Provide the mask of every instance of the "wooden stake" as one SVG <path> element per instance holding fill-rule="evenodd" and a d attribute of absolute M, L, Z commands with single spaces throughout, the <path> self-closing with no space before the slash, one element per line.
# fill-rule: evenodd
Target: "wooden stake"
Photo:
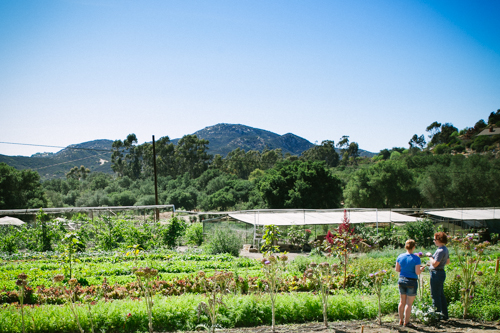
<path fill-rule="evenodd" d="M 362 325 L 361 328 L 361 333 L 363 333 L 364 329 L 364 325 Z"/>
<path fill-rule="evenodd" d="M 497 274 L 499 269 L 499 266 L 500 258 L 497 258 L 496 261 L 495 270 L 495 274 Z"/>

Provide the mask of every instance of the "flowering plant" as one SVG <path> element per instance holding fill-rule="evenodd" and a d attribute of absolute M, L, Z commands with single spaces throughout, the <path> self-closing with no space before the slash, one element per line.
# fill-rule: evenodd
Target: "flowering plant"
<path fill-rule="evenodd" d="M 479 276 L 483 275 L 483 272 L 477 270 L 480 261 L 486 247 L 491 244 L 487 241 L 478 244 L 478 240 L 469 236 L 464 238 L 454 237 L 451 241 L 455 253 L 458 259 L 458 264 L 462 274 L 456 276 L 461 282 L 461 298 L 464 311 L 463 314 L 463 318 L 467 318 L 469 307 L 474 297 L 475 279 L 475 275 Z"/>
<path fill-rule="evenodd" d="M 302 230 L 299 226 L 293 225 L 288 229 L 288 236 L 289 238 L 291 243 L 296 246 L 301 248 L 305 245 L 308 244 L 308 241 L 311 235 L 311 230 L 309 229 Z"/>
<path fill-rule="evenodd" d="M 137 268 L 135 267 L 131 269 L 136 276 L 138 284 L 143 291 L 146 303 L 148 314 L 149 323 L 148 324 L 150 333 L 153 333 L 152 313 L 153 301 L 152 299 L 154 290 L 153 284 L 153 280 L 158 274 L 158 269 L 153 269 L 149 267 L 145 267 Z"/>
<path fill-rule="evenodd" d="M 371 279 L 371 284 L 376 296 L 377 296 L 378 300 L 378 323 L 381 324 L 381 302 L 382 286 L 385 278 L 389 275 L 386 270 L 382 270 L 377 272 L 368 274 L 370 279 Z"/>
<path fill-rule="evenodd" d="M 319 264 L 313 263 L 309 264 L 309 268 L 304 272 L 304 276 L 309 279 L 319 288 L 320 294 L 322 298 L 322 302 L 323 318 L 325 327 L 328 327 L 327 314 L 328 298 L 333 281 L 338 269 L 338 265 L 334 264 L 330 265 L 327 261 Z"/>
<path fill-rule="evenodd" d="M 419 321 L 426 325 L 428 325 L 432 324 L 436 322 L 440 319 L 442 315 L 440 312 L 436 312 L 433 306 L 430 305 L 426 303 L 423 303 L 419 306 L 415 306 L 412 308 L 412 312 Z"/>
<path fill-rule="evenodd" d="M 345 290 L 347 278 L 348 259 L 348 255 L 356 248 L 358 248 L 358 244 L 363 240 L 359 236 L 355 234 L 355 229 L 350 227 L 350 220 L 347 216 L 347 212 L 348 211 L 344 210 L 344 216 L 342 222 L 338 228 L 333 234 L 330 230 L 326 236 L 326 240 L 328 244 L 327 249 L 326 247 L 327 252 L 335 252 L 340 259 L 341 264 L 344 272 L 343 287 Z"/>
<path fill-rule="evenodd" d="M 275 332 L 275 305 L 277 293 L 281 282 L 283 273 L 286 269 L 286 263 L 288 259 L 285 251 L 281 256 L 270 255 L 265 257 L 261 260 L 262 266 L 262 271 L 265 276 L 267 284 L 267 289 L 269 292 L 271 300 L 272 312 L 272 329 L 273 333 Z"/>
<path fill-rule="evenodd" d="M 17 287 L 18 285 L 19 291 L 19 297 L 21 310 L 22 324 L 22 332 L 24 333 L 25 331 L 24 318 L 24 310 L 23 303 L 25 294 L 25 290 L 27 283 L 28 276 L 24 273 L 22 273 L 18 275 L 18 279 L 16 282 Z"/>
<path fill-rule="evenodd" d="M 233 279 L 233 273 L 229 272 L 215 271 L 214 275 L 208 278 L 203 270 L 197 273 L 201 280 L 202 289 L 205 291 L 204 295 L 208 298 L 208 302 L 201 302 L 198 306 L 198 321 L 203 310 L 208 315 L 211 322 L 211 326 L 210 330 L 214 333 L 217 325 L 217 316 L 220 306 L 228 307 L 223 303 L 223 296 L 230 291 Z M 197 327 L 203 326 L 202 324 Z"/>
<path fill-rule="evenodd" d="M 81 333 L 85 333 L 80 323 L 78 314 L 76 310 L 76 306 L 75 302 L 77 301 L 78 295 L 78 282 L 76 278 L 72 278 L 68 280 L 69 289 L 65 289 L 63 285 L 63 281 L 65 277 L 63 274 L 58 274 L 53 277 L 53 281 L 56 285 L 60 292 L 66 296 L 66 301 L 77 323 L 79 329 Z"/>

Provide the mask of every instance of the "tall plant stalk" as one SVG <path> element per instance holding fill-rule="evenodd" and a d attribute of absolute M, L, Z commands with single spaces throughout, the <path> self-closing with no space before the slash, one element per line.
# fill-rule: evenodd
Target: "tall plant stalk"
<path fill-rule="evenodd" d="M 53 280 L 56 285 L 56 287 L 60 290 L 61 294 L 66 295 L 66 302 L 72 313 L 74 317 L 79 329 L 81 333 L 85 333 L 80 323 L 79 317 L 76 308 L 76 303 L 78 282 L 76 278 L 72 278 L 68 281 L 69 289 L 67 290 L 63 287 L 62 283 L 64 279 L 64 274 L 58 274 L 54 276 Z"/>
<path fill-rule="evenodd" d="M 344 209 L 344 216 L 342 222 L 339 226 L 337 230 L 334 230 L 334 232 L 328 231 L 325 239 L 328 245 L 327 244 L 326 250 L 331 253 L 332 252 L 334 253 L 341 259 L 340 262 L 343 268 L 344 275 L 343 282 L 343 289 L 347 288 L 346 287 L 347 281 L 348 259 L 349 254 L 356 248 L 358 248 L 358 243 L 362 241 L 361 237 L 357 236 L 354 229 L 350 225 L 350 220 L 347 215 L 347 211 Z"/>
<path fill-rule="evenodd" d="M 154 304 L 152 299 L 153 295 L 153 285 L 152 287 L 153 280 L 158 274 L 158 270 L 147 267 L 141 268 L 134 268 L 133 270 L 135 275 L 136 275 L 139 287 L 143 290 L 148 314 L 148 322 L 149 332 L 153 333 L 152 310 Z"/>
<path fill-rule="evenodd" d="M 313 262 L 310 264 L 308 269 L 304 273 L 305 277 L 309 279 L 318 287 L 321 297 L 322 302 L 323 320 L 326 329 L 328 326 L 328 320 L 327 316 L 328 310 L 328 298 L 332 284 L 336 275 L 337 275 L 338 265 L 336 264 L 331 265 L 327 262 L 317 264 Z"/>
<path fill-rule="evenodd" d="M 282 276 L 286 269 L 286 262 L 288 259 L 285 252 L 284 254 L 278 257 L 268 254 L 268 256 L 262 259 L 262 270 L 265 276 L 267 283 L 271 302 L 272 312 L 272 329 L 273 333 L 275 332 L 275 309 L 276 299 L 278 291 Z"/>
<path fill-rule="evenodd" d="M 24 273 L 22 273 L 18 275 L 18 279 L 15 284 L 19 287 L 19 296 L 21 312 L 22 324 L 22 332 L 25 333 L 24 314 L 24 305 L 25 287 L 27 284 L 27 280 L 28 276 Z"/>
<path fill-rule="evenodd" d="M 218 313 L 221 306 L 227 307 L 223 301 L 223 296 L 229 292 L 230 290 L 233 274 L 232 272 L 227 272 L 215 271 L 214 275 L 210 277 L 206 277 L 205 272 L 201 271 L 198 274 L 204 294 L 207 298 L 207 302 L 201 302 L 198 306 L 198 321 L 203 310 L 209 317 L 211 324 L 210 331 L 214 333 L 217 326 Z"/>
<path fill-rule="evenodd" d="M 456 276 L 461 279 L 461 296 L 463 308 L 463 318 L 468 318 L 470 305 L 474 297 L 475 281 L 475 275 L 479 276 L 483 275 L 483 271 L 478 271 L 477 269 L 485 248 L 491 244 L 487 241 L 480 243 L 473 237 L 463 237 L 465 238 L 454 237 L 451 242 L 458 260 L 458 264 L 462 274 Z"/>
<path fill-rule="evenodd" d="M 372 287 L 374 292 L 377 297 L 378 301 L 378 324 L 381 325 L 381 317 L 382 319 L 381 307 L 382 287 L 384 280 L 384 278 L 388 275 L 386 270 L 382 270 L 374 273 L 370 273 L 369 276 L 372 281 Z"/>

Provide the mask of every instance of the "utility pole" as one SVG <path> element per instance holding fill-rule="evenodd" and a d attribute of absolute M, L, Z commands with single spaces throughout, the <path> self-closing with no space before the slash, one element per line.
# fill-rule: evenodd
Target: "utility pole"
<path fill-rule="evenodd" d="M 158 205 L 158 197 L 157 178 L 156 158 L 155 143 L 155 138 L 153 134 L 152 138 L 153 146 L 153 160 L 154 172 L 154 176 L 155 196 L 155 204 Z M 155 210 L 156 217 L 156 221 L 159 221 L 159 210 L 157 207 Z"/>

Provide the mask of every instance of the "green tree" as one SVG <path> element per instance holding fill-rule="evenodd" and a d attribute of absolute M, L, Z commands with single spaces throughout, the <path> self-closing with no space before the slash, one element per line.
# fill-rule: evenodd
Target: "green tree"
<path fill-rule="evenodd" d="M 142 149 L 136 146 L 138 140 L 135 134 L 129 134 L 124 141 L 119 140 L 115 140 L 112 145 L 111 167 L 114 172 L 118 173 L 119 176 L 127 176 L 133 179 L 137 179 L 141 176 L 142 162 L 141 155 Z"/>
<path fill-rule="evenodd" d="M 359 145 L 355 142 L 351 142 L 349 145 L 347 152 L 348 152 L 349 157 L 355 158 L 359 156 Z"/>
<path fill-rule="evenodd" d="M 37 223 L 41 224 L 39 243 L 39 250 L 42 252 L 52 251 L 52 240 L 53 236 L 51 231 L 49 227 L 47 226 L 47 222 L 50 221 L 50 217 L 41 209 L 40 210 L 36 216 Z"/>
<path fill-rule="evenodd" d="M 86 179 L 89 173 L 90 173 L 90 169 L 86 168 L 84 167 L 86 166 L 81 165 L 79 169 L 77 166 L 76 166 L 70 169 L 71 170 L 67 173 L 66 174 L 66 178 L 71 178 L 79 180 L 84 179 Z"/>
<path fill-rule="evenodd" d="M 426 131 L 430 132 L 429 138 L 431 139 L 430 144 L 432 146 L 440 144 L 449 144 L 452 138 L 452 134 L 459 130 L 450 123 L 441 124 L 437 122 L 434 122 L 426 128 Z"/>
<path fill-rule="evenodd" d="M 177 208 L 188 210 L 192 210 L 196 208 L 197 204 L 198 192 L 194 187 L 189 187 L 182 189 L 177 189 L 171 193 L 168 197 L 168 204 L 173 204 Z"/>
<path fill-rule="evenodd" d="M 337 146 L 340 150 L 341 148 L 341 154 L 343 155 L 347 150 L 349 146 L 349 136 L 343 135 L 339 140 L 338 144 L 337 142 Z"/>
<path fill-rule="evenodd" d="M 183 236 L 185 232 L 187 226 L 184 220 L 178 218 L 174 216 L 169 221 L 169 223 L 163 234 L 164 243 L 169 247 L 173 248 L 177 245 L 179 238 Z"/>
<path fill-rule="evenodd" d="M 322 141 L 321 145 L 312 147 L 302 153 L 301 157 L 305 160 L 312 161 L 324 161 L 328 167 L 336 167 L 339 162 L 339 155 L 335 149 L 334 141 L 326 140 Z"/>
<path fill-rule="evenodd" d="M 318 208 L 316 209 L 339 208 L 342 195 L 341 183 L 339 179 L 331 174 L 324 162 L 296 161 L 292 162 L 288 161 L 284 161 L 277 164 L 274 168 L 267 171 L 264 177 L 259 181 L 258 188 L 264 200 L 269 208 Z"/>
<path fill-rule="evenodd" d="M 259 167 L 261 163 L 261 156 L 260 152 L 256 151 L 250 151 L 246 153 L 243 149 L 237 148 L 229 153 L 224 160 L 223 168 L 225 172 L 235 175 L 241 179 L 247 179 L 251 172 Z"/>
<path fill-rule="evenodd" d="M 208 169 L 209 163 L 211 159 L 211 155 L 207 154 L 209 141 L 208 140 L 200 139 L 195 135 L 186 135 L 180 139 L 175 149 L 175 165 L 176 175 L 183 174 L 187 171 L 192 178 L 198 178 L 204 171 Z"/>
<path fill-rule="evenodd" d="M 436 136 L 438 134 L 441 127 L 441 123 L 434 121 L 433 123 L 429 125 L 426 129 L 427 132 L 429 132 L 429 136 L 428 134 L 429 139 L 431 139 L 431 143 L 434 144 L 434 136 Z"/>
<path fill-rule="evenodd" d="M 429 219 L 424 219 L 419 221 L 405 224 L 405 229 L 407 234 L 407 238 L 415 240 L 418 244 L 426 247 L 432 245 L 433 241 L 434 233 L 434 223 Z"/>
<path fill-rule="evenodd" d="M 492 207 L 497 206 L 500 202 L 500 162 L 496 159 L 490 159 L 485 155 L 479 155 L 475 154 L 466 158 L 462 155 L 452 156 L 448 165 L 444 164 L 435 164 L 426 168 L 420 178 L 419 187 L 427 206 L 439 208 L 444 207 Z"/>
<path fill-rule="evenodd" d="M 348 183 L 344 192 L 346 206 L 353 207 L 387 208 L 420 206 L 422 200 L 416 184 L 416 179 L 413 172 L 407 168 L 403 161 L 399 160 L 388 160 L 386 161 L 381 161 L 365 169 L 358 169 Z"/>
<path fill-rule="evenodd" d="M 270 150 L 266 148 L 262 153 L 261 156 L 260 170 L 266 170 L 272 168 L 278 163 L 283 160 L 283 154 L 281 149 L 279 148 Z"/>
<path fill-rule="evenodd" d="M 496 125 L 499 121 L 500 123 L 500 109 L 499 109 L 495 112 L 491 112 L 491 113 L 488 118 L 488 124 L 491 125 Z"/>
<path fill-rule="evenodd" d="M 422 149 L 425 147 L 426 143 L 425 138 L 423 134 L 421 136 L 417 136 L 415 133 L 408 143 L 409 145 L 410 151 L 414 150 L 415 149 Z"/>
<path fill-rule="evenodd" d="M 156 162 L 157 174 L 159 176 L 170 176 L 175 177 L 177 174 L 175 158 L 175 146 L 170 140 L 168 136 L 165 136 L 155 141 Z M 152 143 L 145 143 L 141 146 L 143 157 L 143 172 L 145 173 L 145 177 L 151 177 L 154 173 L 153 154 Z"/>
<path fill-rule="evenodd" d="M 47 207 L 47 200 L 41 183 L 40 182 L 40 176 L 36 171 L 30 170 L 18 170 L 4 163 L 0 163 L 0 209 L 21 209 Z"/>

